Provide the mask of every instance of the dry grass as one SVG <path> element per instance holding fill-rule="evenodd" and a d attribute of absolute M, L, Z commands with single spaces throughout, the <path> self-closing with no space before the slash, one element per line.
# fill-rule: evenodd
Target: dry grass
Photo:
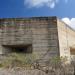
<path fill-rule="evenodd" d="M 10 68 L 17 67 L 30 67 L 32 64 L 36 59 L 36 55 L 34 54 L 29 54 L 17 53 L 13 53 L 9 55 L 5 56 L 7 57 L 2 57 L 4 58 L 0 63 L 0 67 L 6 67 L 4 68 L 8 67 L 12 67 Z"/>

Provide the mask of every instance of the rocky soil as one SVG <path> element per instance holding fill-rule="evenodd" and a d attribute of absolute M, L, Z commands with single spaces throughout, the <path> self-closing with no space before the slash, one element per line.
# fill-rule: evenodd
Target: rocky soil
<path fill-rule="evenodd" d="M 60 71 L 60 69 L 55 70 L 51 70 L 48 72 L 36 69 L 29 70 L 27 69 L 16 68 L 12 69 L 6 69 L 0 68 L 0 75 L 74 75 L 74 73 L 72 72 L 66 72 L 66 73 L 62 71 L 64 70 Z"/>

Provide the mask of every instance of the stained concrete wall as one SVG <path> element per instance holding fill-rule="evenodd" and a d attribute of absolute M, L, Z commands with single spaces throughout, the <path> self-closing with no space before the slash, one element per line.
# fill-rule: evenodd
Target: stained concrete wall
<path fill-rule="evenodd" d="M 71 47 L 74 47 L 75 45 L 75 30 L 74 30 L 63 22 L 59 19 L 57 19 L 58 31 L 59 45 L 60 56 L 66 57 L 64 56 L 67 56 L 70 60 L 71 54 L 71 50 L 70 52 Z"/>
<path fill-rule="evenodd" d="M 32 18 L 16 18 L 12 19 L 14 18 L 8 19 L 0 19 L 0 47 L 1 45 L 0 52 L 1 54 L 8 51 L 6 50 L 9 49 L 4 47 L 4 46 L 9 45 L 23 45 L 32 44 L 33 53 L 39 54 L 38 55 L 38 56 L 46 58 L 46 59 L 54 56 L 58 56 L 59 54 L 59 45 L 58 38 L 57 23 L 57 18 L 55 17 L 34 17 Z M 5 52 L 2 52 L 3 51 Z"/>
<path fill-rule="evenodd" d="M 7 54 L 9 50 L 7 49 L 10 49 L 3 46 L 10 45 L 27 45 L 31 44 L 32 46 L 33 53 L 39 54 L 38 55 L 38 56 L 43 57 L 46 59 L 54 56 L 68 56 L 70 59 L 71 54 L 70 56 L 71 52 L 70 54 L 70 48 L 74 46 L 75 44 L 75 37 L 74 39 L 75 35 L 75 31 L 69 27 L 69 26 L 64 23 L 59 19 L 55 17 L 34 17 L 30 18 L 14 18 L 4 19 L 0 19 L 0 54 L 4 54 L 2 53 L 7 52 Z"/>

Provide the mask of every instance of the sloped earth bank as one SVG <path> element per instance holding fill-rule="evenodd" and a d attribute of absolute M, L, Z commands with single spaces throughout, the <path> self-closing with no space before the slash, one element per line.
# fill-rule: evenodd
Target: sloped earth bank
<path fill-rule="evenodd" d="M 27 69 L 16 68 L 10 69 L 6 69 L 0 68 L 0 75 L 73 75 L 75 74 L 71 71 L 72 72 L 68 71 L 70 72 L 62 72 L 64 71 L 59 69 L 55 70 L 51 70 L 48 72 L 36 69 L 29 70 Z"/>

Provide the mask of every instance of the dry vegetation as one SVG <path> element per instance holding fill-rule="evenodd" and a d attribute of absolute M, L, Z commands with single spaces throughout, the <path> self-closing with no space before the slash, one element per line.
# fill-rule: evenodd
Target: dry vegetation
<path fill-rule="evenodd" d="M 0 63 L 0 67 L 6 69 L 8 69 L 12 70 L 13 68 L 12 74 L 15 70 L 15 73 L 22 72 L 22 71 L 25 73 L 26 70 L 26 73 L 28 69 L 31 74 L 31 71 L 35 72 L 35 75 L 74 75 L 74 70 L 73 65 L 69 64 L 71 65 L 67 64 L 69 65 L 63 65 L 59 57 L 57 57 L 44 61 L 42 59 L 38 60 L 36 60 L 37 58 L 36 54 L 24 54 L 18 53 L 20 54 L 14 53 L 13 53 L 10 55 L 2 56 L 2 58 L 4 57 L 4 59 L 1 59 L 2 61 Z M 65 58 L 63 61 L 65 62 Z M 8 70 L 5 70 L 3 73 L 6 71 Z M 29 74 L 25 74 L 27 75 L 29 75 Z M 2 75 L 1 72 L 0 73 Z M 21 73 L 21 75 L 23 74 Z M 8 75 L 7 73 L 6 75 Z M 24 74 L 22 75 L 26 75 Z M 38 74 L 39 73 L 41 74 Z"/>
<path fill-rule="evenodd" d="M 2 56 L 0 64 L 0 67 L 5 67 L 3 68 L 9 67 L 7 68 L 12 67 L 10 68 L 17 67 L 26 67 L 27 65 L 27 67 L 32 65 L 33 61 L 35 61 L 36 57 L 37 56 L 33 54 L 29 54 L 17 53 L 11 53 L 13 54 L 9 54 L 5 56 L 6 55 Z"/>

